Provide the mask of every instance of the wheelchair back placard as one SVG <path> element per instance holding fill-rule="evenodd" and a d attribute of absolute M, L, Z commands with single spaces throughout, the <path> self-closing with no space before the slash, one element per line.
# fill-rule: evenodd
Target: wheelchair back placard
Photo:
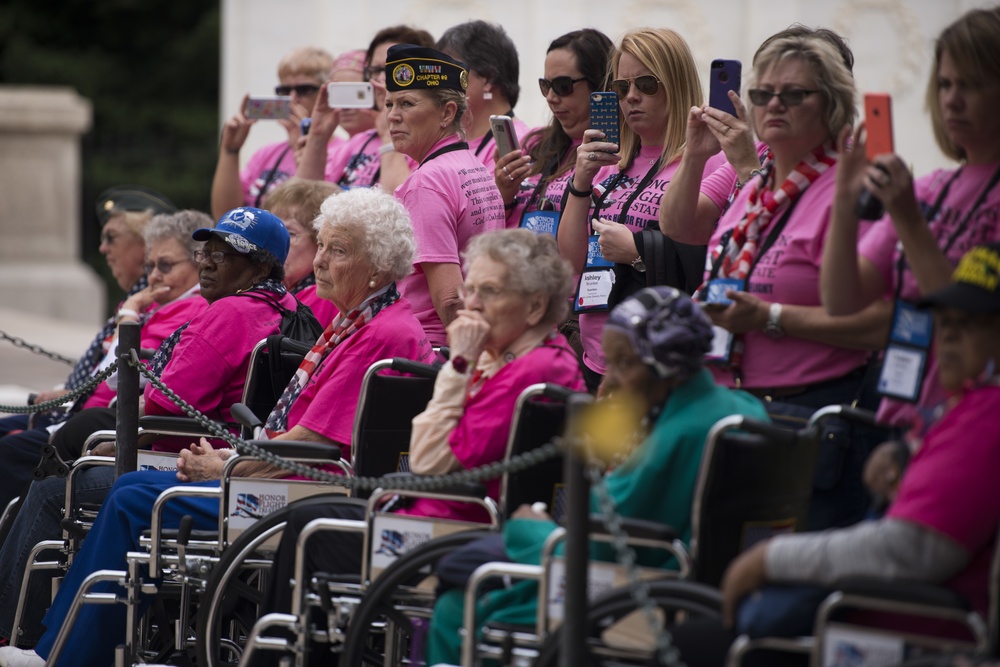
<path fill-rule="evenodd" d="M 348 493 L 346 488 L 325 483 L 301 481 L 233 478 L 229 481 L 226 516 L 226 541 L 230 544 L 257 521 L 275 511 L 283 508 L 289 504 L 307 497 L 323 493 Z M 277 546 L 278 535 L 263 546 Z"/>
<path fill-rule="evenodd" d="M 141 471 L 145 470 L 164 471 L 176 471 L 176 462 L 179 457 L 178 454 L 170 452 L 158 452 L 147 450 L 139 450 L 137 453 L 137 470 Z"/>
<path fill-rule="evenodd" d="M 376 515 L 373 521 L 369 553 L 370 559 L 370 578 L 373 582 L 381 573 L 386 568 L 401 556 L 424 543 L 460 531 L 486 527 L 482 524 L 472 524 L 464 522 L 380 513 Z"/>
<path fill-rule="evenodd" d="M 625 570 L 614 563 L 591 561 L 588 566 L 588 599 L 592 600 L 612 590 L 627 585 L 627 576 Z M 565 563 L 564 558 L 558 557 L 553 559 L 548 572 L 547 611 L 550 630 L 554 630 L 562 622 L 564 615 L 565 591 Z M 658 579 L 667 576 L 678 576 L 676 571 L 655 568 L 639 567 L 638 572 L 641 579 Z"/>

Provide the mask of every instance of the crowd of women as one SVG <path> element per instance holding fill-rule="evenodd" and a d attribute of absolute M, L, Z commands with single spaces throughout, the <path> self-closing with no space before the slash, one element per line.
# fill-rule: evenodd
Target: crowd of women
<path fill-rule="evenodd" d="M 211 197 L 212 214 L 177 210 L 157 192 L 122 188 L 101 196 L 101 252 L 127 295 L 62 387 L 39 395 L 48 401 L 84 385 L 113 360 L 118 325 L 137 321 L 153 374 L 208 417 L 236 429 L 230 407 L 240 399 L 254 346 L 306 304 L 323 328 L 264 424 L 267 438 L 332 445 L 349 455 L 362 377 L 373 362 L 393 356 L 441 364 L 432 399 L 412 424 L 410 467 L 416 474 L 439 475 L 501 460 L 518 394 L 533 383 L 554 383 L 606 399 L 627 394 L 639 401 L 643 418 L 603 482 L 621 514 L 671 524 L 688 541 L 695 480 L 706 434 L 716 419 L 733 414 L 795 422 L 828 404 L 854 404 L 878 411 L 879 428 L 844 425 L 830 430 L 814 476 L 809 528 L 826 532 L 773 538 L 736 557 L 723 580 L 724 624 L 678 627 L 675 638 L 688 665 L 720 664 L 734 633 L 807 635 L 815 606 L 840 576 L 863 574 L 947 584 L 985 612 L 988 570 L 1000 508 L 990 482 L 1000 460 L 1000 435 L 988 425 L 1000 402 L 996 371 L 1000 325 L 1000 120 L 1000 8 L 969 11 L 938 36 L 926 96 L 934 137 L 956 167 L 913 178 L 905 152 L 868 157 L 853 73 L 854 57 L 844 38 L 828 29 L 794 25 L 766 39 L 753 58 L 744 94 L 730 93 L 733 113 L 707 105 L 691 50 L 681 35 L 667 28 L 630 29 L 615 43 L 596 29 L 572 31 L 551 41 L 538 85 L 553 115 L 548 125 L 531 130 L 514 114 L 520 91 L 518 52 L 501 27 L 478 20 L 454 26 L 436 40 L 424 30 L 398 25 L 379 30 L 366 48 L 333 57 L 320 48 L 297 49 L 280 61 L 275 92 L 292 98 L 287 140 L 259 149 L 240 170 L 240 152 L 254 123 L 241 108 L 223 127 Z M 48 581 L 35 577 L 18 628 L 13 627 L 22 575 L 34 544 L 59 537 L 66 490 L 62 479 L 31 480 L 42 446 L 51 440 L 66 459 L 85 455 L 87 435 L 115 425 L 113 378 L 58 411 L 0 421 L 9 479 L 0 500 L 20 506 L 0 545 L 0 633 L 20 647 L 0 647 L 0 665 L 45 665 L 82 580 L 100 569 L 122 569 L 150 522 L 155 497 L 177 483 L 215 486 L 233 452 L 214 440 L 160 439 L 152 447 L 179 453 L 176 472 L 87 470 L 77 482 L 77 501 L 104 504 L 51 604 Z M 462 585 L 475 565 L 488 560 L 534 561 L 553 524 L 544 510 L 522 506 L 506 521 L 503 534 L 472 544 L 441 562 L 441 593 L 429 635 L 427 664 L 457 664 Z M 122 606 L 88 606 L 74 624 L 58 665 L 107 665 L 126 628 Z M 288 610 L 297 533 L 314 516 L 360 518 L 364 507 L 348 498 L 294 512 L 279 548 L 262 611 Z M 305 566 L 339 574 L 359 572 L 361 539 L 336 534 L 316 541 Z M 533 613 L 533 589 L 523 585 L 484 600 L 481 618 Z M 332 107 L 326 82 L 369 81 L 375 93 L 372 110 Z M 591 128 L 591 93 L 617 92 L 621 122 L 619 138 Z M 218 501 L 194 498 L 169 506 L 166 523 L 190 514 L 197 529 L 218 525 Z M 483 517 L 453 503 L 418 500 L 404 513 L 477 521 Z M 511 116 L 521 147 L 501 154 L 489 121 L 492 115 Z M 177 405 L 150 383 L 141 400 L 145 415 L 181 414 Z M 242 462 L 234 468 L 240 477 L 286 477 L 291 473 L 269 464 Z M 885 207 L 881 220 L 860 220 L 856 205 L 864 190 Z M 113 455 L 112 443 L 91 453 Z"/>

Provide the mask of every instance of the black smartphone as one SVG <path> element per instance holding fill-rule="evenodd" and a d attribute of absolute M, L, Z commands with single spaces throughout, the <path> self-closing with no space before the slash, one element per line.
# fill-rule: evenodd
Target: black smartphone
<path fill-rule="evenodd" d="M 733 103 L 728 96 L 728 91 L 732 90 L 740 95 L 742 65 L 739 60 L 716 59 L 711 62 L 709 93 L 709 105 L 714 108 L 736 116 L 736 111 Z"/>
<path fill-rule="evenodd" d="M 590 128 L 603 132 L 605 136 L 603 141 L 620 145 L 620 110 L 618 96 L 615 92 L 593 92 L 590 97 Z"/>

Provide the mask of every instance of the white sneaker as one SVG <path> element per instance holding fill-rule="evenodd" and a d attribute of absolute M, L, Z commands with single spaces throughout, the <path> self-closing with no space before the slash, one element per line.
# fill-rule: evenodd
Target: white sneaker
<path fill-rule="evenodd" d="M 44 659 L 37 655 L 34 650 L 28 650 L 9 646 L 0 647 L 0 667 L 44 667 L 46 663 Z"/>

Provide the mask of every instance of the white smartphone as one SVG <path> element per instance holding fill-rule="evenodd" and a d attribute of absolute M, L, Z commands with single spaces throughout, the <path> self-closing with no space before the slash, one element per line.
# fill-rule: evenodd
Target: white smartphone
<path fill-rule="evenodd" d="M 374 108 L 375 103 L 373 85 L 368 82 L 332 82 L 327 84 L 328 98 L 328 105 L 332 108 L 369 109 Z"/>
<path fill-rule="evenodd" d="M 508 116 L 504 115 L 490 115 L 490 124 L 498 151 L 498 155 L 502 156 L 519 149 L 519 145 L 512 119 Z"/>
<path fill-rule="evenodd" d="M 245 112 L 246 119 L 285 119 L 289 118 L 291 111 L 290 105 L 291 101 L 291 96 L 262 96 L 258 97 L 250 97 L 247 102 Z"/>

